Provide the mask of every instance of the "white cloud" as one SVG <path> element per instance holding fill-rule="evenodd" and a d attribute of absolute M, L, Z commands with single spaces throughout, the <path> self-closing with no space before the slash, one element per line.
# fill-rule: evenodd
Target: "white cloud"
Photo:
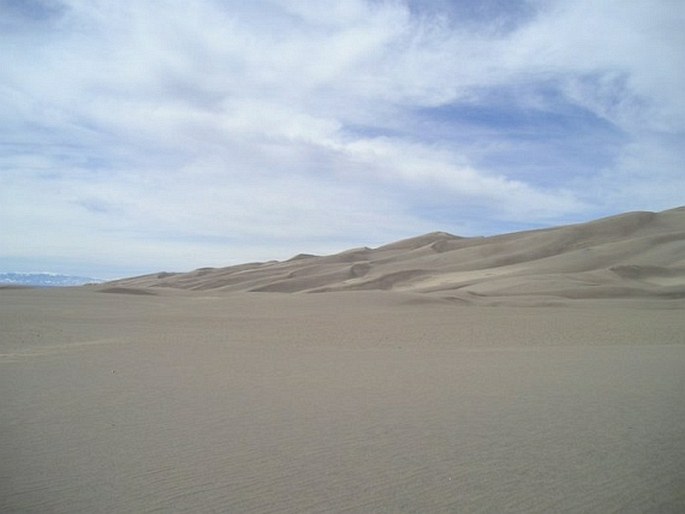
<path fill-rule="evenodd" d="M 683 134 L 685 115 L 684 8 L 676 1 L 530 2 L 525 13 L 501 11 L 491 23 L 487 17 L 465 19 L 467 11 L 449 14 L 450 2 L 435 2 L 432 8 L 421 12 L 401 1 L 304 2 L 294 0 L 165 2 L 67 0 L 63 9 L 45 10 L 42 16 L 13 10 L 10 27 L 0 38 L 0 136 L 0 159 L 2 243 L 13 256 L 47 254 L 60 258 L 84 251 L 123 269 L 128 257 L 148 270 L 164 259 L 179 268 L 206 265 L 202 257 L 227 260 L 338 248 L 410 235 L 423 230 L 496 230 L 499 222 L 550 223 L 637 208 L 667 207 L 678 199 L 671 184 L 680 183 L 683 153 L 673 141 Z M 521 142 L 515 128 L 501 129 L 502 119 L 477 119 L 487 129 L 470 136 L 471 125 L 454 114 L 441 121 L 430 116 L 448 104 L 485 105 L 501 91 L 514 91 L 511 117 L 537 111 L 569 122 L 568 135 L 582 142 L 582 134 L 573 134 L 572 116 L 582 116 L 592 123 L 602 120 L 626 141 L 611 163 L 597 163 L 596 175 L 579 174 L 573 163 L 545 171 L 545 178 L 515 176 L 504 164 L 483 164 L 498 149 L 545 152 L 545 141 L 535 145 Z M 444 212 L 451 203 L 455 208 L 449 220 L 430 218 L 435 207 Z M 534 127 L 544 137 L 545 126 Z M 464 140 L 479 137 L 477 145 Z"/>

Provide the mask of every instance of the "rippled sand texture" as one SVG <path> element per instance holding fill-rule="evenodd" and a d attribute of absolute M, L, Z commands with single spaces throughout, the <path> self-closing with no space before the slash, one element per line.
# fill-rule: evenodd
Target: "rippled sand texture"
<path fill-rule="evenodd" d="M 212 293 L 160 289 L 154 294 L 110 294 L 81 288 L 52 290 L 0 289 L 0 408 L 0 512 L 73 513 L 114 512 L 360 512 L 685 512 L 685 326 L 682 305 L 672 300 L 577 300 L 558 307 L 479 306 L 397 291 L 365 291 L 319 294 Z"/>

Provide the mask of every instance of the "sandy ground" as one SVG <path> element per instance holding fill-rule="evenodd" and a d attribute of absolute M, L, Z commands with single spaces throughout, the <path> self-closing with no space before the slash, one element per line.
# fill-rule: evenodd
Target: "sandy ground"
<path fill-rule="evenodd" d="M 523 513 L 576 512 L 685 512 L 685 321 L 681 304 L 656 301 L 568 301 L 567 305 L 540 307 L 462 305 L 399 292 L 365 291 L 321 294 L 163 292 L 156 295 L 110 294 L 83 289 L 0 290 L 0 511 L 45 513 L 146 512 L 362 512 L 519 512 Z"/>

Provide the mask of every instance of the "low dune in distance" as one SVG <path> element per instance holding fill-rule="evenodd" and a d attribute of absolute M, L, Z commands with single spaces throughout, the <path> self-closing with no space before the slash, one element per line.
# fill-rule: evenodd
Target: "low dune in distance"
<path fill-rule="evenodd" d="M 685 208 L 657 213 L 632 213 L 585 224 L 485 238 L 462 238 L 438 232 L 375 248 L 358 248 L 330 256 L 299 255 L 287 261 L 151 275 L 90 286 L 46 289 L 0 288 L 0 512 L 57 513 L 127 512 L 250 513 L 352 512 L 469 513 L 685 512 L 685 336 Z"/>
<path fill-rule="evenodd" d="M 170 288 L 196 291 L 310 293 L 364 290 L 380 290 L 418 293 L 448 300 L 470 303 L 525 302 L 536 304 L 567 299 L 640 298 L 685 299 L 685 207 L 657 213 L 634 212 L 582 224 L 489 237 L 465 238 L 437 232 L 375 248 L 359 248 L 328 256 L 299 255 L 285 262 L 252 263 L 222 268 L 205 268 L 187 273 L 162 273 L 120 280 L 101 287 L 103 291 Z"/>

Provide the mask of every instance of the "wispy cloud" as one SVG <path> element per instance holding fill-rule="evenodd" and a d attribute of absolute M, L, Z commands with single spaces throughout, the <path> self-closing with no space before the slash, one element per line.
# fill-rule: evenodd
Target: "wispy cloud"
<path fill-rule="evenodd" d="M 108 266 L 113 274 L 225 264 L 252 259 L 283 258 L 300 251 L 331 251 L 358 244 L 377 244 L 423 231 L 442 229 L 465 234 L 487 233 L 583 219 L 631 209 L 660 209 L 682 204 L 685 118 L 685 7 L 677 1 L 489 1 L 479 2 L 351 0 L 310 2 L 291 0 L 164 2 L 93 0 L 11 0 L 0 3 L 0 223 L 0 263 L 34 262 L 39 255 L 61 272 L 60 262 L 80 262 L 85 273 Z"/>

